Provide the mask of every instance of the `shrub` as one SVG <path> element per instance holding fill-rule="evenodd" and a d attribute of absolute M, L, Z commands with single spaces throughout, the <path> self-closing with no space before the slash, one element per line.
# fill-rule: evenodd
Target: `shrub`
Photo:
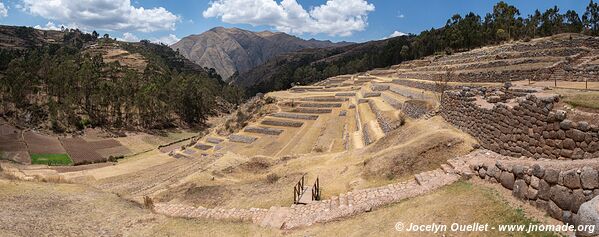
<path fill-rule="evenodd" d="M 276 99 L 273 97 L 269 97 L 271 96 L 265 98 L 265 103 L 267 104 L 271 104 L 276 102 Z"/>
<path fill-rule="evenodd" d="M 280 178 L 280 176 L 274 173 L 273 173 L 266 175 L 266 179 L 267 183 L 268 183 L 272 184 L 277 182 Z"/>

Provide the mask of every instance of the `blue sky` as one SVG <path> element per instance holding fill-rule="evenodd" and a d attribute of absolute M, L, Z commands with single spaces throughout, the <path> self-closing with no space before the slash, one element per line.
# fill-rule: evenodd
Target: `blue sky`
<path fill-rule="evenodd" d="M 423 0 L 419 1 L 387 0 L 219 0 L 212 1 L 200 0 L 62 0 L 0 0 L 0 24 L 35 26 L 42 28 L 58 28 L 62 26 L 82 28 L 87 31 L 94 30 L 122 39 L 131 40 L 147 39 L 169 43 L 191 34 L 198 34 L 216 26 L 235 27 L 255 31 L 267 30 L 282 31 L 307 39 L 312 38 L 336 41 L 346 41 L 361 42 L 386 38 L 394 32 L 418 33 L 426 29 L 442 26 L 449 17 L 456 13 L 465 14 L 471 11 L 482 16 L 491 10 L 496 1 L 452 0 Z M 572 9 L 581 15 L 589 1 L 583 0 L 578 1 L 566 0 L 551 1 L 545 0 L 532 0 L 528 1 L 505 1 L 517 7 L 524 16 L 530 14 L 536 9 L 544 10 L 555 5 L 559 7 L 561 12 Z"/>

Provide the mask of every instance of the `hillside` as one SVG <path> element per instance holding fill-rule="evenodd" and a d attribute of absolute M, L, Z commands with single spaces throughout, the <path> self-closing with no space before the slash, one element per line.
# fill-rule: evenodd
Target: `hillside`
<path fill-rule="evenodd" d="M 98 34 L 88 34 L 75 30 L 53 31 L 44 31 L 26 27 L 0 26 L 0 79 L 0 94 L 2 101 L 0 108 L 0 115 L 13 123 L 21 126 L 42 129 L 51 129 L 57 132 L 71 132 L 91 126 L 119 129 L 143 129 L 202 125 L 208 116 L 229 107 L 231 103 L 239 103 L 241 93 L 224 83 L 213 70 L 207 70 L 186 59 L 165 45 L 159 45 L 144 41 L 136 43 L 120 42 L 107 37 L 98 38 Z"/>
<path fill-rule="evenodd" d="M 514 42 L 527 42 L 533 39 L 567 33 L 580 33 L 593 36 L 599 36 L 599 23 L 595 20 L 590 20 L 590 16 L 596 13 L 599 5 L 591 1 L 585 11 L 582 18 L 573 10 L 562 12 L 556 7 L 547 9 L 543 12 L 537 10 L 534 15 L 520 16 L 517 7 L 501 1 L 494 5 L 493 12 L 481 16 L 471 12 L 464 15 L 456 14 L 446 21 L 444 26 L 423 31 L 419 34 L 399 37 L 384 40 L 367 42 L 336 49 L 328 49 L 288 53 L 275 58 L 245 73 L 241 73 L 232 79 L 233 84 L 248 88 L 249 94 L 290 88 L 294 84 L 305 84 L 323 80 L 332 76 L 357 73 L 377 68 L 386 68 L 410 60 L 433 56 L 449 55 L 474 49 Z M 581 75 L 586 72 L 576 72 Z"/>
<path fill-rule="evenodd" d="M 182 55 L 194 62 L 204 67 L 214 68 L 218 74 L 222 76 L 225 80 L 237 72 L 243 73 L 261 64 L 274 57 L 284 53 L 296 51 L 309 48 L 327 48 L 347 45 L 352 43 L 333 43 L 329 41 L 305 40 L 280 32 L 275 33 L 267 31 L 257 32 L 253 32 L 236 28 L 229 28 L 217 27 L 198 35 L 193 35 L 185 37 L 171 46 L 174 50 L 178 50 Z"/>
<path fill-rule="evenodd" d="M 230 80 L 232 84 L 247 88 L 249 94 L 260 92 L 265 92 L 290 88 L 292 83 L 307 84 L 319 81 L 329 77 L 344 74 L 350 74 L 365 71 L 374 68 L 387 66 L 397 64 L 409 58 L 411 56 L 401 54 L 403 46 L 409 45 L 413 37 L 411 36 L 403 36 L 382 40 L 350 45 L 336 48 L 320 49 L 308 49 L 296 52 L 287 53 L 274 58 L 263 64 L 258 66 L 247 72 L 236 75 Z"/>

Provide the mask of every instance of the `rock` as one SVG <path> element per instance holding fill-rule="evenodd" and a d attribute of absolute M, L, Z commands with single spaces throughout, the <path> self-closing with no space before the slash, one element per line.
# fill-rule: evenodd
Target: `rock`
<path fill-rule="evenodd" d="M 548 201 L 547 211 L 551 217 L 556 218 L 554 219 L 562 220 L 563 216 L 562 214 L 562 210 L 552 201 Z"/>
<path fill-rule="evenodd" d="M 514 176 L 512 173 L 505 171 L 503 171 L 502 173 L 501 171 L 500 182 L 502 185 L 504 187 L 511 190 L 513 189 L 514 183 L 515 181 Z"/>
<path fill-rule="evenodd" d="M 486 170 L 483 168 L 481 168 L 478 170 L 479 176 L 481 179 L 484 179 L 486 175 Z"/>
<path fill-rule="evenodd" d="M 572 198 L 571 202 L 572 202 L 570 211 L 574 212 L 572 213 L 577 213 L 579 208 L 583 203 L 587 201 L 587 199 L 582 189 L 577 189 L 572 191 Z"/>
<path fill-rule="evenodd" d="M 543 178 L 543 176 L 545 172 L 545 171 L 544 167 L 540 166 L 539 164 L 535 164 L 534 166 L 533 164 L 532 174 L 537 177 L 539 178 Z"/>
<path fill-rule="evenodd" d="M 558 110 L 555 112 L 555 116 L 556 120 L 561 121 L 563 121 L 566 117 L 566 111 L 562 110 Z"/>
<path fill-rule="evenodd" d="M 578 123 L 578 129 L 584 132 L 589 131 L 590 129 L 590 127 L 588 123 L 589 122 L 583 121 L 579 122 Z"/>
<path fill-rule="evenodd" d="M 571 189 L 577 189 L 581 187 L 580 179 L 575 168 L 564 172 L 561 172 L 560 175 L 558 183 L 559 183 Z"/>
<path fill-rule="evenodd" d="M 545 174 L 543 178 L 544 180 L 550 184 L 554 184 L 558 182 L 559 176 L 559 171 L 551 168 L 545 170 Z"/>
<path fill-rule="evenodd" d="M 524 167 L 520 165 L 514 165 L 512 168 L 512 172 L 516 178 L 521 179 L 523 178 L 524 174 Z"/>
<path fill-rule="evenodd" d="M 573 223 L 572 218 L 572 212 L 568 211 L 563 211 L 562 216 L 562 220 L 564 223 L 571 224 Z"/>
<path fill-rule="evenodd" d="M 559 185 L 555 185 L 551 187 L 550 192 L 550 199 L 562 209 L 565 210 L 571 210 L 572 208 L 572 195 L 571 190 L 563 186 Z"/>
<path fill-rule="evenodd" d="M 530 186 L 536 189 L 540 188 L 539 187 L 540 179 L 535 176 L 533 176 L 531 177 Z"/>
<path fill-rule="evenodd" d="M 533 188 L 534 187 L 529 187 L 526 194 L 526 198 L 531 199 L 529 200 L 533 200 L 537 199 L 538 194 L 538 190 Z"/>
<path fill-rule="evenodd" d="M 528 186 L 524 180 L 522 179 L 517 179 L 514 183 L 513 187 L 513 191 L 512 194 L 516 197 L 522 199 L 526 199 L 526 198 L 528 191 Z"/>
<path fill-rule="evenodd" d="M 577 216 L 575 219 L 575 224 L 580 225 L 585 225 L 594 226 L 594 232 L 591 233 L 587 232 L 577 231 L 576 234 L 578 236 L 595 236 L 599 234 L 599 195 L 589 201 L 582 204 L 579 208 Z"/>
<path fill-rule="evenodd" d="M 585 140 L 585 133 L 577 129 L 571 129 L 565 132 L 567 137 L 572 139 L 577 142 L 581 142 Z"/>
<path fill-rule="evenodd" d="M 590 167 L 586 166 L 582 168 L 582 172 L 580 176 L 582 187 L 585 189 L 592 189 L 599 188 L 599 172 Z"/>
<path fill-rule="evenodd" d="M 571 150 L 567 149 L 563 149 L 561 150 L 560 151 L 560 155 L 566 158 L 571 158 L 573 156 L 574 152 Z"/>
<path fill-rule="evenodd" d="M 487 171 L 486 169 L 486 175 L 490 176 L 490 178 L 494 178 L 495 176 L 495 175 L 497 168 L 495 166 L 491 166 Z"/>
<path fill-rule="evenodd" d="M 572 128 L 573 124 L 574 123 L 570 120 L 566 119 L 560 122 L 560 128 L 565 129 L 563 130 L 567 130 L 571 128 Z"/>
<path fill-rule="evenodd" d="M 537 199 L 535 202 L 535 206 L 540 209 L 543 210 L 548 211 L 549 207 L 548 206 L 548 202 L 546 201 L 541 199 Z"/>
<path fill-rule="evenodd" d="M 561 143 L 562 148 L 564 149 L 573 150 L 575 147 L 576 149 L 576 144 L 574 140 L 570 138 L 565 138 Z"/>

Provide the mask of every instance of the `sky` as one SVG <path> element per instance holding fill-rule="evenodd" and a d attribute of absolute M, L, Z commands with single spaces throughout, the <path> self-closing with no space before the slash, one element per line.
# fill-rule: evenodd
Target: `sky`
<path fill-rule="evenodd" d="M 382 39 L 409 33 L 417 34 L 424 30 L 443 26 L 448 18 L 457 13 L 462 15 L 473 12 L 482 16 L 491 11 L 493 6 L 498 1 L 471 0 L 319 0 L 132 0 L 0 0 L 0 25 L 10 25 L 29 26 L 42 29 L 78 28 L 87 32 L 95 30 L 101 34 L 107 33 L 112 37 L 127 41 L 138 41 L 142 39 L 171 44 L 188 35 L 199 34 L 214 27 L 234 27 L 254 31 L 280 31 L 306 39 L 359 42 Z M 568 10 L 576 10 L 581 16 L 590 1 L 584 0 L 523 0 L 519 1 L 507 0 L 506 2 L 517 7 L 523 17 L 533 13 L 535 9 L 543 10 L 557 5 L 562 13 Z"/>

